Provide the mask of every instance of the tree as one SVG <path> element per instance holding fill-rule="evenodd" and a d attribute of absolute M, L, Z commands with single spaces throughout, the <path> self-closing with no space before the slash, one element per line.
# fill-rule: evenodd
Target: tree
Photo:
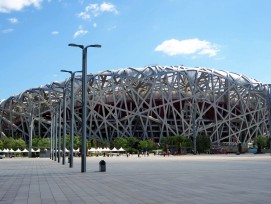
<path fill-rule="evenodd" d="M 39 147 L 39 142 L 40 138 L 38 137 L 36 137 L 32 139 L 32 147 L 36 149 L 40 148 Z"/>
<path fill-rule="evenodd" d="M 139 140 L 137 138 L 133 137 L 128 137 L 126 138 L 127 142 L 126 151 L 132 153 L 132 152 L 136 152 L 138 149 L 139 144 Z"/>
<path fill-rule="evenodd" d="M 92 139 L 94 140 L 91 140 L 92 146 L 95 148 L 97 148 L 97 143 L 96 139 Z"/>
<path fill-rule="evenodd" d="M 209 136 L 205 135 L 199 135 L 197 138 L 197 142 L 196 140 L 197 144 L 196 143 L 197 147 L 197 151 L 200 153 L 204 153 L 210 149 L 211 143 Z"/>
<path fill-rule="evenodd" d="M 14 143 L 14 150 L 20 149 L 21 150 L 25 149 L 27 147 L 26 143 L 23 139 L 19 138 L 21 139 L 16 139 Z"/>
<path fill-rule="evenodd" d="M 262 153 L 262 148 L 264 148 L 267 144 L 267 140 L 265 136 L 258 136 L 255 138 L 255 142 L 258 148 L 257 147 L 257 152 L 255 153 Z"/>
<path fill-rule="evenodd" d="M 81 143 L 82 139 L 81 141 L 81 136 L 74 136 L 74 149 L 75 149 L 81 148 L 82 141 Z"/>
<path fill-rule="evenodd" d="M 50 147 L 50 138 L 40 138 L 39 144 L 39 148 L 44 149 L 49 149 Z"/>
<path fill-rule="evenodd" d="M 156 145 L 153 141 L 149 140 L 143 140 L 139 142 L 139 149 L 142 150 L 147 151 L 151 151 L 155 149 L 156 149 Z"/>
<path fill-rule="evenodd" d="M 4 137 L 2 141 L 3 141 L 3 144 L 4 148 L 13 149 L 14 149 L 15 144 L 15 140 L 11 137 Z"/>
<path fill-rule="evenodd" d="M 120 137 L 119 138 L 115 138 L 113 141 L 113 143 L 114 147 L 118 148 L 118 149 L 122 147 L 125 148 L 126 148 L 128 143 L 126 138 Z"/>
<path fill-rule="evenodd" d="M 162 146 L 164 151 L 167 151 L 169 148 L 172 152 L 175 151 L 176 151 L 180 153 L 182 148 L 191 148 L 193 144 L 191 139 L 190 138 L 178 135 L 174 136 L 164 137 L 162 137 L 160 141 L 161 145 Z"/>
<path fill-rule="evenodd" d="M 4 149 L 3 141 L 1 139 L 0 141 L 0 148 L 1 150 Z"/>
<path fill-rule="evenodd" d="M 46 138 L 36 137 L 32 139 L 32 147 L 36 149 L 40 148 L 41 149 L 46 149 L 50 148 L 50 138 Z"/>

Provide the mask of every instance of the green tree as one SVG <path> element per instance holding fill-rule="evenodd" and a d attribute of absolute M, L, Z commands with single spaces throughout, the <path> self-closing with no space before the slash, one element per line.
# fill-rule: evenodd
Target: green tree
<path fill-rule="evenodd" d="M 93 147 L 96 148 L 97 148 L 97 140 L 96 139 L 92 139 L 91 142 Z"/>
<path fill-rule="evenodd" d="M 162 147 L 164 151 L 167 151 L 167 149 L 174 149 L 178 151 L 180 154 L 181 149 L 184 148 L 191 148 L 193 144 L 191 138 L 186 137 L 178 135 L 175 136 L 163 137 L 162 137 L 160 141 Z"/>
<path fill-rule="evenodd" d="M 15 140 L 11 137 L 4 137 L 2 141 L 3 141 L 3 144 L 4 148 L 5 148 L 12 149 L 10 148 L 14 149 L 15 145 Z"/>
<path fill-rule="evenodd" d="M 81 136 L 74 136 L 74 149 L 75 149 L 81 148 L 82 141 L 81 143 L 82 139 L 81 141 Z"/>
<path fill-rule="evenodd" d="M 2 140 L 0 140 L 0 148 L 1 150 L 4 149 L 4 145 Z"/>
<path fill-rule="evenodd" d="M 156 145 L 153 141 L 149 140 L 143 140 L 139 142 L 139 149 L 142 150 L 147 151 L 151 151 L 155 149 L 156 149 Z"/>
<path fill-rule="evenodd" d="M 137 138 L 133 137 L 127 137 L 126 139 L 127 141 L 127 145 L 125 150 L 130 153 L 136 152 L 138 149 L 139 144 L 139 140 Z"/>
<path fill-rule="evenodd" d="M 38 149 L 38 148 L 42 149 L 46 149 L 50 148 L 50 138 L 46 138 L 36 137 L 32 139 L 32 146 L 34 149 Z"/>
<path fill-rule="evenodd" d="M 197 138 L 197 151 L 200 153 L 204 153 L 210 149 L 211 142 L 209 136 L 205 135 L 199 135 Z"/>
<path fill-rule="evenodd" d="M 44 149 L 49 149 L 50 147 L 50 138 L 40 138 L 39 144 L 39 148 Z"/>
<path fill-rule="evenodd" d="M 104 140 L 103 145 L 104 148 L 110 147 L 110 145 L 108 141 L 106 140 Z"/>
<path fill-rule="evenodd" d="M 70 147 L 70 135 L 66 135 L 66 147 L 69 151 Z"/>
<path fill-rule="evenodd" d="M 128 143 L 126 138 L 120 137 L 116 138 L 113 140 L 113 146 L 119 149 L 119 148 L 123 147 L 125 149 L 126 148 Z"/>
<path fill-rule="evenodd" d="M 2 140 L 0 140 L 0 149 L 4 149 L 4 145 Z"/>
<path fill-rule="evenodd" d="M 36 149 L 38 149 L 39 148 L 39 144 L 40 138 L 38 137 L 36 137 L 32 139 L 32 147 Z"/>
<path fill-rule="evenodd" d="M 14 143 L 14 150 L 20 149 L 21 150 L 25 149 L 26 148 L 27 148 L 26 142 L 22 139 L 20 138 L 21 139 L 16 139 Z"/>
<path fill-rule="evenodd" d="M 262 148 L 264 148 L 267 144 L 267 137 L 263 136 L 258 136 L 255 138 L 255 142 L 257 146 L 257 153 L 262 153 Z"/>

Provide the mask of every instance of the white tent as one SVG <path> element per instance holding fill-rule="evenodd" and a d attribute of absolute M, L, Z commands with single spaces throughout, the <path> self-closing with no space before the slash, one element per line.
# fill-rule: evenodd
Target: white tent
<path fill-rule="evenodd" d="M 88 149 L 88 152 L 95 152 L 97 150 L 95 148 L 91 147 L 92 148 Z"/>
<path fill-rule="evenodd" d="M 127 151 L 121 147 L 118 151 L 123 152 Z"/>
<path fill-rule="evenodd" d="M 31 152 L 40 152 L 40 149 L 34 150 L 32 147 Z"/>
<path fill-rule="evenodd" d="M 11 148 L 9 151 L 10 153 L 14 153 L 15 151 Z"/>
<path fill-rule="evenodd" d="M 66 152 L 70 152 L 69 151 L 66 147 L 65 150 Z"/>
<path fill-rule="evenodd" d="M 22 150 L 23 154 L 24 153 L 30 152 L 26 149 Z"/>
<path fill-rule="evenodd" d="M 10 152 L 9 151 L 9 149 L 5 149 L 1 152 L 6 153 Z"/>
<path fill-rule="evenodd" d="M 18 148 L 15 152 L 17 153 L 21 153 L 22 151 Z"/>
<path fill-rule="evenodd" d="M 102 152 L 102 148 L 99 147 L 95 150 L 98 152 Z"/>
<path fill-rule="evenodd" d="M 118 149 L 114 147 L 111 151 L 113 152 L 117 152 L 118 150 Z"/>
<path fill-rule="evenodd" d="M 80 152 L 79 148 L 75 150 L 75 149 L 72 151 L 76 152 Z"/>

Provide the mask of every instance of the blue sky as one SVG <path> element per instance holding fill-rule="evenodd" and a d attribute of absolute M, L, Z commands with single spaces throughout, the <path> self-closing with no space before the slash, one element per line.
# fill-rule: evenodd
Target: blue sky
<path fill-rule="evenodd" d="M 73 43 L 86 45 L 93 44 L 101 44 L 103 48 L 88 48 L 88 73 L 94 73 L 108 69 L 112 70 L 129 67 L 141 67 L 153 65 L 182 65 L 190 67 L 203 67 L 234 72 L 256 79 L 265 83 L 271 83 L 270 75 L 271 61 L 271 1 L 265 0 L 147 0 L 115 0 L 109 1 L 77 0 L 0 0 L 0 68 L 1 72 L 0 89 L 0 100 L 16 95 L 25 90 L 56 81 L 61 81 L 70 76 L 66 73 L 60 73 L 61 68 L 74 71 L 81 70 L 82 54 L 80 48 L 68 47 L 68 43 Z"/>

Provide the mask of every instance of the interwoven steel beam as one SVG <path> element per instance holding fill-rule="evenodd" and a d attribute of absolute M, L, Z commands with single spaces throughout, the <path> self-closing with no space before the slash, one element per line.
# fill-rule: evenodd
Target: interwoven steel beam
<path fill-rule="evenodd" d="M 113 71 L 106 71 L 88 76 L 87 133 L 89 139 L 95 139 L 103 142 L 110 141 L 115 137 L 123 137 L 134 136 L 144 139 L 154 138 L 157 142 L 162 136 L 183 135 L 191 138 L 196 127 L 197 134 L 208 135 L 213 143 L 228 142 L 250 142 L 257 135 L 269 135 L 269 112 L 268 85 L 235 73 L 204 68 L 190 68 L 179 66 L 166 67 L 152 66 L 139 69 L 130 68 Z M 0 129 L 7 135 L 12 136 L 21 135 L 26 139 L 28 135 L 28 121 L 30 108 L 35 104 L 35 134 L 45 137 L 50 136 L 50 122 L 52 113 L 63 96 L 62 91 L 58 90 L 59 84 L 66 83 L 69 98 L 70 88 L 70 78 L 60 83 L 54 83 L 35 89 L 28 90 L 17 96 L 9 98 L 1 103 Z M 75 134 L 81 135 L 81 78 L 77 77 L 75 81 Z M 69 105 L 67 110 L 67 124 L 69 127 Z"/>

